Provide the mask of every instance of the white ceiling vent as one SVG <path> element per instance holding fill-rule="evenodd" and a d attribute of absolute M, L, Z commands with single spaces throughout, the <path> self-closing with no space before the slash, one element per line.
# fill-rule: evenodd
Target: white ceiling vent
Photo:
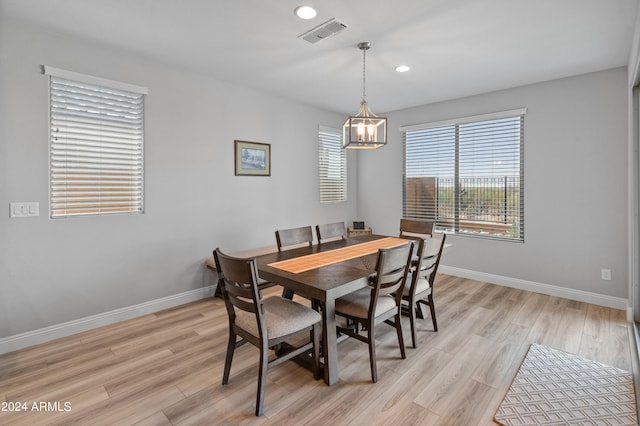
<path fill-rule="evenodd" d="M 347 28 L 346 25 L 338 21 L 334 17 L 328 21 L 298 36 L 298 38 L 305 40 L 310 43 L 314 44 L 320 41 L 331 37 Z"/>

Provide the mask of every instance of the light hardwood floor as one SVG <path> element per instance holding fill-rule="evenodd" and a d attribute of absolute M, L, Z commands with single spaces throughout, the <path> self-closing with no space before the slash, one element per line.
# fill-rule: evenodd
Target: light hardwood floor
<path fill-rule="evenodd" d="M 330 387 L 313 379 L 311 373 L 289 361 L 268 371 L 264 417 L 257 418 L 253 415 L 257 382 L 258 351 L 248 344 L 236 350 L 229 385 L 221 386 L 227 334 L 227 313 L 220 299 L 208 299 L 72 336 L 35 347 L 0 356 L 0 401 L 7 403 L 27 403 L 27 412 L 0 411 L 0 424 L 52 425 L 89 424 L 187 425 L 191 424 L 390 425 L 479 425 L 494 424 L 492 419 L 531 343 L 537 342 L 631 371 L 628 327 L 624 312 L 579 302 L 439 274 L 435 294 L 440 332 L 434 333 L 429 319 L 419 321 L 419 348 L 407 348 L 407 359 L 401 360 L 394 329 L 382 325 L 377 329 L 378 383 L 370 383 L 367 345 L 351 339 L 339 344 L 340 383 Z M 59 402 L 58 411 L 34 411 L 32 402 Z M 405 340 L 410 344 L 408 321 L 405 317 Z M 277 294 L 277 287 L 269 291 Z"/>

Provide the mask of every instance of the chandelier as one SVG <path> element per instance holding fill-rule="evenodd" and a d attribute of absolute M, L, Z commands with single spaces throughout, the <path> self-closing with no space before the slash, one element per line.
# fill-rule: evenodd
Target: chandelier
<path fill-rule="evenodd" d="M 369 108 L 366 100 L 365 81 L 365 75 L 366 65 L 365 60 L 366 56 L 366 52 L 370 47 L 370 42 L 363 42 L 358 44 L 358 48 L 363 51 L 363 92 L 359 110 L 357 114 L 349 117 L 345 122 L 343 126 L 343 148 L 352 149 L 376 149 L 387 144 L 387 121 L 386 117 L 380 117 L 374 114 Z"/>

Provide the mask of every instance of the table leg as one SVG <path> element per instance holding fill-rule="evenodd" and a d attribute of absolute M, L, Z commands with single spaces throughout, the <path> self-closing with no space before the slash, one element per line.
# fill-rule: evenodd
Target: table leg
<path fill-rule="evenodd" d="M 323 325 L 323 344 L 324 366 L 324 377 L 326 384 L 330 386 L 338 382 L 339 378 L 337 343 L 335 308 L 335 300 L 328 300 L 322 305 Z"/>

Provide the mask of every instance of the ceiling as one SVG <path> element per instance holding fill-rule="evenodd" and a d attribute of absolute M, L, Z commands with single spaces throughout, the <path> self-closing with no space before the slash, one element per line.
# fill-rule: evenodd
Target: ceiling
<path fill-rule="evenodd" d="M 356 113 L 362 92 L 362 52 L 356 47 L 360 41 L 369 41 L 372 45 L 366 56 L 366 92 L 370 107 L 377 113 L 626 65 L 628 60 L 636 17 L 637 0 L 249 0 L 0 0 L 0 15 L 6 18 L 32 22 L 51 31 L 67 34 L 212 76 L 217 79 L 255 88 L 339 113 Z M 349 28 L 332 37 L 312 45 L 298 36 L 332 18 L 342 21 Z M 306 22 L 294 16 L 293 9 L 302 4 L 312 5 L 319 11 L 315 19 Z M 393 70 L 399 64 L 411 65 L 411 72 L 400 74 Z"/>

